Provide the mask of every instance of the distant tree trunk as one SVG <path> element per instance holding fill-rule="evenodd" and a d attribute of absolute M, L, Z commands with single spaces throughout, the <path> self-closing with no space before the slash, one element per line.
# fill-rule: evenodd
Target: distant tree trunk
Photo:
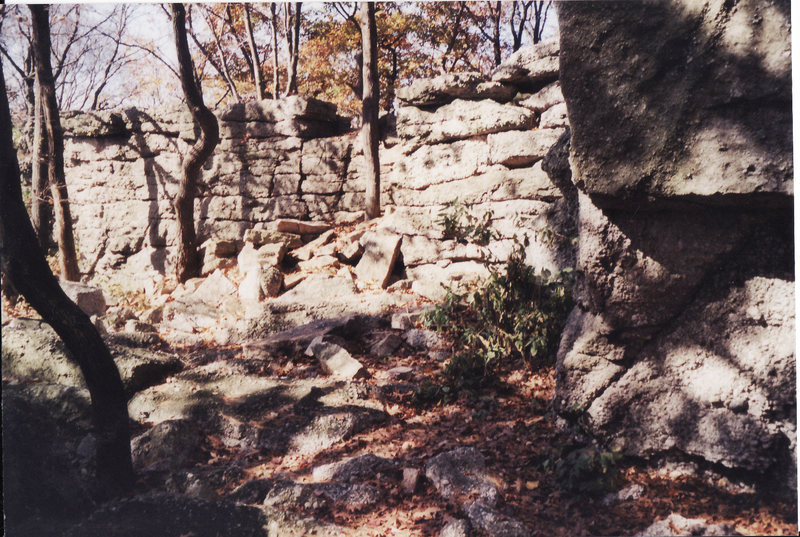
<path fill-rule="evenodd" d="M 78 281 L 80 277 L 74 239 L 72 221 L 64 172 L 63 146 L 63 132 L 61 127 L 50 58 L 49 7 L 45 5 L 29 5 L 32 17 L 32 45 L 34 49 L 36 68 L 36 79 L 38 83 L 42 106 L 49 158 L 48 173 L 52 196 L 54 203 L 53 207 L 58 238 L 61 278 L 70 281 Z"/>
<path fill-rule="evenodd" d="M 361 24 L 363 67 L 362 127 L 361 134 L 364 146 L 366 183 L 366 206 L 365 210 L 367 219 L 377 218 L 380 214 L 380 184 L 378 111 L 379 107 L 379 79 L 377 59 L 377 29 L 375 11 L 375 4 L 371 2 L 361 2 Z"/>
<path fill-rule="evenodd" d="M 287 10 L 286 15 L 287 19 L 286 30 L 287 41 L 289 50 L 289 61 L 287 77 L 287 94 L 296 94 L 298 90 L 297 87 L 297 70 L 299 55 L 299 38 L 302 2 L 295 2 L 292 16 L 291 4 L 287 4 L 285 9 Z"/>
<path fill-rule="evenodd" d="M 186 102 L 195 123 L 199 125 L 201 132 L 199 138 L 183 160 L 182 175 L 177 196 L 174 201 L 178 230 L 178 247 L 176 265 L 177 278 L 179 282 L 184 282 L 193 277 L 199 276 L 201 268 L 194 225 L 194 204 L 196 185 L 200 178 L 203 163 L 210 157 L 219 140 L 219 127 L 216 117 L 204 104 L 201 91 L 195 80 L 193 65 L 188 46 L 185 22 L 185 9 L 181 3 L 171 4 L 173 30 L 177 52 L 181 83 Z"/>
<path fill-rule="evenodd" d="M 272 35 L 273 59 L 273 99 L 279 99 L 280 94 L 278 47 L 278 33 L 277 35 L 278 20 L 276 6 L 274 2 L 270 4 Z"/>
<path fill-rule="evenodd" d="M 41 97 L 36 97 L 34 106 L 33 141 L 31 155 L 31 179 L 32 185 L 31 208 L 31 219 L 40 246 L 44 252 L 49 251 L 52 231 L 52 215 L 51 198 L 48 187 L 48 160 L 46 156 L 47 148 L 47 136 L 44 128 L 43 115 L 41 105 Z"/>
<path fill-rule="evenodd" d="M 243 3 L 244 13 L 244 19 L 250 52 L 252 59 L 252 69 L 256 95 L 256 99 L 260 100 L 264 98 L 265 86 L 262 75 L 261 68 L 254 36 L 250 12 L 250 9 L 247 3 Z"/>
<path fill-rule="evenodd" d="M 0 63 L 0 166 L 0 243 L 2 247 L 2 269 L 13 285 L 62 339 L 70 357 L 80 368 L 91 396 L 92 419 L 97 441 L 97 462 L 96 471 L 102 494 L 109 497 L 129 491 L 134 485 L 134 473 L 131 458 L 127 400 L 118 370 L 106 346 L 86 314 L 77 307 L 65 294 L 51 271 L 39 246 L 22 200 L 19 166 L 12 139 L 12 128 L 2 63 Z"/>

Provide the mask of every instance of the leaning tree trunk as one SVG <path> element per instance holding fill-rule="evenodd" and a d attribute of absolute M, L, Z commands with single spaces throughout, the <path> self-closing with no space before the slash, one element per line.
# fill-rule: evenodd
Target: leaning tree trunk
<path fill-rule="evenodd" d="M 34 102 L 33 141 L 31 155 L 31 181 L 32 185 L 31 208 L 31 220 L 40 245 L 45 253 L 49 250 L 52 231 L 52 219 L 51 196 L 49 195 L 48 184 L 47 136 L 44 128 L 43 115 L 41 105 L 41 98 L 37 95 Z"/>
<path fill-rule="evenodd" d="M 196 235 L 194 225 L 194 204 L 196 185 L 200 178 L 203 164 L 211 155 L 219 140 L 219 125 L 213 113 L 205 106 L 200 88 L 195 81 L 193 64 L 188 46 L 185 24 L 185 9 L 181 3 L 171 4 L 173 29 L 178 58 L 180 79 L 186 102 L 195 123 L 199 125 L 201 132 L 199 138 L 183 160 L 179 190 L 174 202 L 178 228 L 178 246 L 176 268 L 178 281 L 184 282 L 193 277 L 199 276 L 201 271 L 200 258 L 196 242 Z"/>
<path fill-rule="evenodd" d="M 45 5 L 29 5 L 32 21 L 32 44 L 34 51 L 36 70 L 36 79 L 40 96 L 47 142 L 49 162 L 48 168 L 55 220 L 58 237 L 60 270 L 62 278 L 69 281 L 78 281 L 80 277 L 78 266 L 68 194 L 65 179 L 63 154 L 64 146 L 50 57 L 51 44 L 49 22 L 49 7 Z"/>
<path fill-rule="evenodd" d="M 13 285 L 62 339 L 70 357 L 79 366 L 91 396 L 92 419 L 97 440 L 96 472 L 103 496 L 110 497 L 130 490 L 135 482 L 131 456 L 127 401 L 120 375 L 108 349 L 86 314 L 77 307 L 65 294 L 51 271 L 39 246 L 22 199 L 19 166 L 12 139 L 12 128 L 5 82 L 0 62 L 0 171 L 0 246 L 2 250 L 2 269 Z"/>
<path fill-rule="evenodd" d="M 261 70 L 261 65 L 259 59 L 257 47 L 255 41 L 249 5 L 245 3 L 243 4 L 244 14 L 244 19 L 250 52 L 252 59 L 252 73 L 254 81 L 256 100 L 260 100 L 264 98 L 265 86 Z"/>
<path fill-rule="evenodd" d="M 375 13 L 375 4 L 371 2 L 361 2 L 361 22 L 363 69 L 362 125 L 361 134 L 364 146 L 366 185 L 366 205 L 365 210 L 367 219 L 377 218 L 380 214 L 380 185 L 378 109 L 379 105 L 379 87 L 377 57 L 377 31 Z"/>

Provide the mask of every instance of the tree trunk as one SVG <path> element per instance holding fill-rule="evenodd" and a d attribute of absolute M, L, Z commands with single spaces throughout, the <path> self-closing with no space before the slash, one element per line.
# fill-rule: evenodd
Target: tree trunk
<path fill-rule="evenodd" d="M 53 207 L 58 238 L 61 278 L 70 281 L 78 281 L 80 277 L 77 260 L 67 188 L 65 182 L 63 152 L 63 133 L 60 122 L 58 106 L 55 93 L 54 80 L 50 60 L 49 6 L 44 5 L 29 5 L 32 17 L 32 45 L 34 49 L 36 68 L 36 77 L 42 104 L 44 125 L 47 136 L 48 158 L 49 156 L 48 171 L 52 197 L 54 202 Z"/>
<path fill-rule="evenodd" d="M 278 21 L 276 8 L 276 4 L 274 2 L 270 4 L 272 35 L 273 59 L 273 99 L 278 99 L 280 95 L 279 68 L 278 47 L 278 40 L 277 29 Z"/>
<path fill-rule="evenodd" d="M 52 230 L 52 209 L 50 204 L 52 199 L 49 193 L 48 184 L 48 161 L 46 157 L 47 145 L 47 136 L 44 128 L 43 115 L 41 105 L 41 97 L 37 96 L 34 104 L 33 141 L 31 155 L 31 179 L 32 185 L 31 208 L 31 219 L 40 246 L 44 252 L 49 252 Z"/>
<path fill-rule="evenodd" d="M 375 4 L 371 2 L 361 2 L 361 24 L 363 67 L 363 77 L 362 122 L 361 134 L 364 146 L 366 185 L 366 205 L 365 210 L 367 219 L 377 218 L 380 214 L 380 183 L 378 110 L 379 106 L 379 86 L 377 56 L 377 30 L 375 14 Z"/>
<path fill-rule="evenodd" d="M 294 15 L 292 21 L 293 30 L 287 33 L 287 41 L 289 41 L 289 47 L 290 55 L 289 68 L 287 76 L 287 94 L 297 94 L 297 70 L 299 54 L 299 41 L 300 23 L 302 2 L 294 2 Z M 288 3 L 286 8 L 289 9 Z"/>
<path fill-rule="evenodd" d="M 129 491 L 135 482 L 131 457 L 127 402 L 120 375 L 106 346 L 86 314 L 77 307 L 65 294 L 51 271 L 39 246 L 22 200 L 19 167 L 12 140 L 12 128 L 2 64 L 0 64 L 0 161 L 0 240 L 2 244 L 2 269 L 13 285 L 62 339 L 70 357 L 80 368 L 91 396 L 92 419 L 97 440 L 97 462 L 96 471 L 102 494 L 106 498 Z"/>
<path fill-rule="evenodd" d="M 180 283 L 200 275 L 201 263 L 197 247 L 194 223 L 194 204 L 196 185 L 200 178 L 203 164 L 211 155 L 219 140 L 219 127 L 216 117 L 204 104 L 201 91 L 194 77 L 194 69 L 188 46 L 185 24 L 185 9 L 181 3 L 171 4 L 173 30 L 177 52 L 181 83 L 187 105 L 195 123 L 199 125 L 201 132 L 199 138 L 183 160 L 181 178 L 178 193 L 174 201 L 178 230 L 178 247 L 176 263 L 177 278 Z"/>
<path fill-rule="evenodd" d="M 502 61 L 501 50 L 501 44 L 500 23 L 502 15 L 502 11 L 503 7 L 501 1 L 496 1 L 496 11 L 494 12 L 492 17 L 493 21 L 493 48 L 495 65 L 496 67 L 500 65 Z"/>
<path fill-rule="evenodd" d="M 252 72 L 254 80 L 256 99 L 259 100 L 263 99 L 265 91 L 265 86 L 262 75 L 260 62 L 254 37 L 249 5 L 245 3 L 243 4 L 244 12 L 244 21 L 248 39 L 248 43 L 252 60 Z"/>

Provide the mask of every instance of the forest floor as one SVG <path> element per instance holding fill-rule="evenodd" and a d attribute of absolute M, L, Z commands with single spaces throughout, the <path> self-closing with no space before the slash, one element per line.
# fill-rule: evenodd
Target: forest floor
<path fill-rule="evenodd" d="M 403 466 L 422 468 L 430 456 L 461 446 L 474 446 L 485 456 L 489 474 L 502 494 L 502 511 L 523 521 L 533 534 L 558 536 L 631 535 L 674 513 L 715 523 L 728 523 L 743 535 L 797 535 L 797 504 L 776 498 L 763 491 L 738 491 L 725 477 L 694 475 L 686 471 L 648 468 L 637 461 L 620 461 L 616 482 L 608 490 L 593 494 L 562 492 L 553 473 L 543 470 L 542 463 L 553 455 L 553 447 L 569 440 L 556 430 L 549 408 L 554 388 L 554 369 L 549 366 L 533 373 L 510 367 L 501 371 L 499 385 L 478 395 L 464 395 L 454 402 L 426 408 L 417 405 L 412 394 L 385 392 L 389 420 L 379 427 L 360 433 L 314 457 L 290 456 L 250 462 L 247 472 L 250 479 L 282 473 L 297 483 L 309 480 L 312 467 L 366 453 L 401 461 Z M 456 504 L 443 499 L 425 479 L 418 492 L 410 496 L 404 493 L 397 482 L 373 483 L 385 492 L 380 506 L 362 511 L 332 510 L 317 517 L 351 529 L 364 536 L 436 536 L 448 520 L 462 517 Z M 397 366 L 412 367 L 415 381 L 434 377 L 443 364 L 423 353 L 410 353 L 387 360 L 364 355 L 354 355 L 372 374 L 366 382 L 376 383 L 384 371 Z M 296 358 L 272 365 L 274 373 L 301 379 L 316 368 L 313 357 Z M 644 488 L 640 498 L 608 504 L 607 494 L 638 484 Z M 241 454 L 216 452 L 217 457 L 234 459 Z M 236 357 L 235 349 L 226 349 L 225 353 Z M 214 353 L 208 347 L 202 353 Z"/>
<path fill-rule="evenodd" d="M 728 523 L 743 535 L 797 535 L 797 503 L 772 496 L 767 490 L 733 483 L 718 474 L 678 465 L 667 469 L 649 467 L 641 461 L 622 459 L 610 470 L 616 477 L 605 481 L 606 488 L 592 494 L 567 491 L 554 472 L 546 469 L 545 461 L 558 459 L 558 447 L 569 444 L 570 439 L 556 427 L 549 407 L 554 393 L 554 370 L 551 365 L 532 372 L 517 364 L 502 364 L 496 384 L 477 393 L 466 393 L 446 404 L 422 405 L 415 399 L 413 389 L 394 390 L 397 384 L 387 383 L 387 371 L 404 365 L 412 371 L 404 383 L 415 387 L 436 378 L 444 364 L 429 353 L 404 346 L 390 358 L 378 358 L 365 351 L 368 345 L 355 342 L 352 355 L 370 372 L 364 381 L 381 393 L 387 419 L 313 455 L 255 453 L 224 445 L 212 435 L 203 440 L 204 465 L 233 466 L 244 470 L 240 477 L 224 482 L 215 493 L 222 499 L 247 480 L 277 476 L 299 483 L 311 483 L 313 467 L 368 453 L 396 461 L 401 467 L 423 469 L 431 456 L 463 446 L 474 447 L 485 457 L 488 473 L 500 493 L 498 511 L 523 522 L 534 535 L 632 535 L 673 513 L 705 520 L 708 524 Z M 368 483 L 381 490 L 381 502 L 356 510 L 333 504 L 312 514 L 316 519 L 341 526 L 354 536 L 436 536 L 450 519 L 465 518 L 455 502 L 444 499 L 426 478 L 412 495 L 403 489 L 398 479 L 378 478 Z M 185 347 L 173 346 L 161 349 L 179 356 L 187 369 L 214 362 L 240 364 L 249 360 L 240 346 L 208 344 Z M 316 358 L 299 354 L 272 356 L 268 364 L 255 374 L 292 381 L 314 379 L 321 374 Z M 165 482 L 150 477 L 139 479 L 137 494 L 162 490 Z M 12 310 L 4 304 L 3 318 L 36 316 L 22 305 Z M 615 491 L 637 490 L 626 499 L 614 498 Z M 141 423 L 139 433 L 149 426 Z"/>

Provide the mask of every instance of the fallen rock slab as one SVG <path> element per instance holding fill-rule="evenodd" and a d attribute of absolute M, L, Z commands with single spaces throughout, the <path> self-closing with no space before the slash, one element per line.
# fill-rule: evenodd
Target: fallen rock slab
<path fill-rule="evenodd" d="M 408 345 L 416 349 L 430 349 L 438 347 L 444 344 L 445 342 L 444 338 L 434 331 L 430 330 L 413 328 L 408 330 L 403 334 L 403 338 Z"/>
<path fill-rule="evenodd" d="M 401 236 L 386 232 L 366 232 L 359 241 L 364 248 L 364 252 L 355 269 L 355 273 L 359 280 L 370 281 L 375 281 L 384 289 L 387 285 L 399 253 Z"/>

